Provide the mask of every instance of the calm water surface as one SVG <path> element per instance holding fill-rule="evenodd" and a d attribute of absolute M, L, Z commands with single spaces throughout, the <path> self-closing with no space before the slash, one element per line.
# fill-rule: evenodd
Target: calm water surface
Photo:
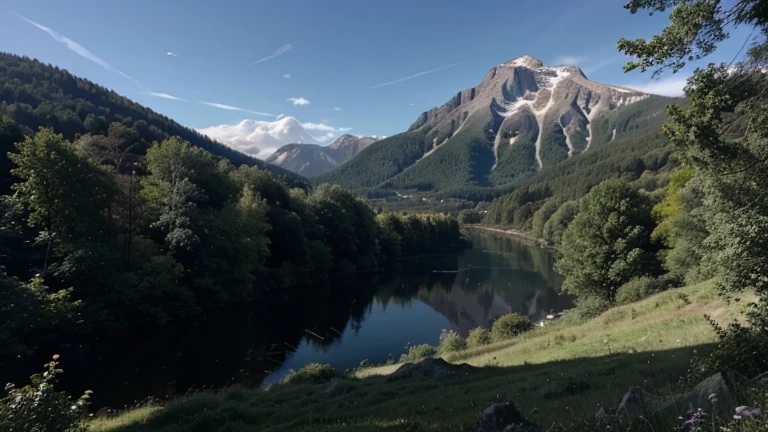
<path fill-rule="evenodd" d="M 468 230 L 467 235 L 473 242 L 474 247 L 456 255 L 427 258 L 403 263 L 392 280 L 377 284 L 374 294 L 363 315 L 350 321 L 343 329 L 327 329 L 316 326 L 305 330 L 305 335 L 294 352 L 289 352 L 281 365 L 266 377 L 265 384 L 273 383 L 285 377 L 291 369 L 298 369 L 309 363 L 328 363 L 340 370 L 357 367 L 363 360 L 381 364 L 391 358 L 398 359 L 408 345 L 437 344 L 442 329 L 453 329 L 466 336 L 470 330 L 480 326 L 488 328 L 498 316 L 511 312 L 521 313 L 540 320 L 550 313 L 560 311 L 573 305 L 569 297 L 560 294 L 561 277 L 553 271 L 555 258 L 553 253 L 516 238 L 486 231 Z M 324 335 L 336 336 L 329 342 Z"/>
<path fill-rule="evenodd" d="M 313 362 L 330 364 L 341 370 L 357 367 L 363 359 L 376 364 L 399 358 L 407 346 L 426 343 L 437 344 L 442 329 L 454 329 L 464 335 L 477 326 L 489 327 L 497 316 L 514 311 L 536 319 L 571 306 L 571 299 L 559 294 L 561 279 L 553 270 L 554 256 L 549 252 L 519 239 L 490 232 L 471 230 L 466 233 L 475 246 L 460 253 L 408 260 L 379 273 L 359 275 L 355 279 L 322 284 L 297 290 L 303 297 L 285 300 L 292 307 L 276 306 L 268 301 L 256 312 L 204 317 L 199 321 L 161 329 L 150 329 L 78 341 L 63 341 L 54 347 L 38 347 L 36 354 L 12 359 L 0 359 L 0 381 L 21 384 L 55 353 L 61 354 L 62 387 L 72 395 L 91 388 L 95 408 L 107 405 L 114 407 L 131 406 L 148 398 L 162 399 L 175 397 L 188 391 L 238 384 L 255 387 L 276 382 L 293 370 Z"/>

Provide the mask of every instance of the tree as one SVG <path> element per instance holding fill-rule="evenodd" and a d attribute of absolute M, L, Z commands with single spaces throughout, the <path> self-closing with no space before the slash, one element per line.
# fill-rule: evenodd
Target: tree
<path fill-rule="evenodd" d="M 696 70 L 685 88 L 688 105 L 669 107 L 671 122 L 664 128 L 671 141 L 683 151 L 685 159 L 703 176 L 709 236 L 705 241 L 708 251 L 703 259 L 715 267 L 720 288 L 727 290 L 755 289 L 761 294 L 763 306 L 768 298 L 768 209 L 768 118 L 768 77 L 765 72 L 768 61 L 768 8 L 763 0 L 738 0 L 731 2 L 700 0 L 682 2 L 675 0 L 633 0 L 625 7 L 634 13 L 643 8 L 655 12 L 674 7 L 670 25 L 650 40 L 619 41 L 619 49 L 637 59 L 625 65 L 625 70 L 656 68 L 653 75 L 659 75 L 666 69 L 679 70 L 689 61 L 704 58 L 729 36 L 725 29 L 730 26 L 749 26 L 761 33 L 743 59 L 737 63 L 713 65 Z M 767 320 L 761 324 L 768 326 Z"/>
<path fill-rule="evenodd" d="M 13 180 L 10 174 L 13 165 L 11 161 L 8 157 L 8 153 L 12 151 L 16 143 L 21 142 L 24 138 L 22 131 L 18 124 L 7 118 L 3 117 L 0 121 L 0 195 L 5 195 L 9 193 Z"/>
<path fill-rule="evenodd" d="M 9 154 L 10 160 L 18 166 L 11 171 L 20 181 L 13 185 L 15 203 L 29 212 L 28 226 L 41 229 L 39 240 L 44 241 L 47 249 L 44 270 L 48 267 L 50 255 L 54 244 L 64 247 L 84 242 L 97 242 L 107 237 L 110 230 L 107 214 L 116 192 L 114 178 L 103 168 L 78 155 L 72 145 L 50 129 L 41 128 L 39 132 L 16 145 L 18 153 Z"/>
<path fill-rule="evenodd" d="M 654 256 L 655 248 L 651 242 L 650 235 L 654 225 L 649 201 L 630 186 L 625 180 L 608 180 L 593 188 L 579 203 L 579 212 L 564 233 L 561 246 L 562 255 L 555 267 L 564 277 L 563 290 L 582 298 L 595 297 L 611 302 L 615 299 L 616 290 L 623 284 L 636 277 L 654 273 L 657 269 Z"/>

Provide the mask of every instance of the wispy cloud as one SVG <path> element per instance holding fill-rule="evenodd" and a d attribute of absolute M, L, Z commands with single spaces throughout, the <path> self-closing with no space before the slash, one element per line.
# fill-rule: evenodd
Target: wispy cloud
<path fill-rule="evenodd" d="M 276 116 L 276 120 L 279 120 L 285 117 L 285 114 L 281 114 L 283 113 L 280 114 Z"/>
<path fill-rule="evenodd" d="M 410 103 L 409 107 L 410 106 L 415 106 L 415 103 Z"/>
<path fill-rule="evenodd" d="M 156 97 L 161 98 L 172 100 L 181 101 L 187 101 L 186 99 L 180 98 L 166 93 L 152 92 L 146 92 L 145 94 Z"/>
<path fill-rule="evenodd" d="M 168 57 L 169 56 L 178 57 L 178 55 L 174 53 L 170 52 L 167 52 Z"/>
<path fill-rule="evenodd" d="M 334 111 L 343 111 L 343 109 L 338 107 L 333 108 Z"/>
<path fill-rule="evenodd" d="M 283 74 L 283 78 L 288 79 L 290 79 L 292 75 L 288 73 L 284 73 L 286 74 Z"/>
<path fill-rule="evenodd" d="M 350 127 L 341 127 L 337 129 L 340 132 L 347 132 L 353 129 Z"/>
<path fill-rule="evenodd" d="M 644 83 L 624 84 L 623 87 L 631 88 L 642 92 L 666 96 L 680 96 L 684 94 L 683 89 L 687 82 L 688 76 L 677 75 L 671 75 L 667 78 L 656 80 L 652 80 Z"/>
<path fill-rule="evenodd" d="M 262 116 L 266 116 L 273 117 L 274 115 L 272 114 L 251 110 L 233 106 L 229 105 L 211 102 L 202 101 L 198 101 L 199 103 L 213 107 L 225 110 L 246 112 Z"/>
<path fill-rule="evenodd" d="M 563 65 L 580 66 L 589 61 L 589 57 L 584 56 L 564 55 L 566 56 L 561 56 L 555 59 L 555 65 Z"/>
<path fill-rule="evenodd" d="M 612 57 L 596 59 L 587 56 L 569 55 L 561 56 L 555 59 L 555 64 L 558 65 L 579 66 L 585 74 L 589 74 L 612 64 L 617 63 L 622 59 L 618 57 Z"/>
<path fill-rule="evenodd" d="M 293 97 L 286 99 L 294 105 L 298 106 L 302 106 L 309 105 L 310 101 L 305 98 L 301 97 L 297 98 Z"/>
<path fill-rule="evenodd" d="M 20 18 L 47 33 L 55 40 L 66 45 L 68 49 L 108 70 L 115 72 L 124 77 L 134 82 L 138 85 L 143 87 L 137 80 L 115 68 L 107 62 L 96 55 L 80 44 L 60 34 L 54 30 L 48 27 L 31 20 L 19 14 L 15 14 Z"/>
<path fill-rule="evenodd" d="M 446 69 L 453 67 L 457 65 L 456 63 L 435 68 L 423 71 L 404 77 L 394 80 L 374 85 L 364 90 L 357 92 L 358 93 L 365 91 L 383 87 L 403 82 L 429 74 Z"/>
<path fill-rule="evenodd" d="M 296 43 L 289 43 L 282 46 L 277 49 L 271 54 L 256 61 L 250 64 L 249 66 L 253 66 L 269 60 L 277 57 L 286 53 L 291 50 Z"/>
<path fill-rule="evenodd" d="M 316 130 L 328 132 L 333 132 L 337 130 L 335 127 L 321 123 L 314 123 L 308 122 L 306 123 L 302 123 L 304 129 L 309 130 Z"/>

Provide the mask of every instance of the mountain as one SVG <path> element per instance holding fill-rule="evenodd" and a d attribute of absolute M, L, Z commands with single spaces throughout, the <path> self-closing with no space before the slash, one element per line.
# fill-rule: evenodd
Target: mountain
<path fill-rule="evenodd" d="M 198 132 L 224 143 L 237 150 L 247 154 L 255 156 L 266 157 L 280 147 L 291 143 L 320 144 L 304 128 L 296 118 L 288 116 L 271 122 L 252 120 L 244 120 L 235 125 L 222 125 L 199 129 Z"/>
<path fill-rule="evenodd" d="M 478 86 L 459 92 L 446 103 L 421 114 L 408 131 L 373 144 L 347 163 L 332 171 L 318 177 L 318 181 L 337 183 L 349 188 L 414 189 L 444 193 L 467 188 L 494 188 L 520 183 L 541 170 L 604 146 L 656 131 L 666 117 L 664 108 L 673 99 L 647 94 L 623 87 L 591 82 L 577 66 L 546 67 L 541 61 L 526 55 L 492 68 Z"/>
<path fill-rule="evenodd" d="M 147 142 L 160 141 L 170 136 L 177 136 L 220 157 L 228 159 L 235 165 L 256 165 L 277 174 L 297 179 L 294 173 L 270 165 L 213 140 L 162 115 L 91 81 L 74 76 L 65 70 L 30 58 L 0 52 L 0 117 L 7 117 L 22 126 L 27 134 L 41 127 L 50 127 L 70 140 L 79 134 L 92 133 L 105 133 L 110 123 L 119 122 L 135 129 Z M 4 155 L 7 150 L 0 149 Z"/>
<path fill-rule="evenodd" d="M 313 177 L 328 171 L 338 166 L 352 158 L 362 150 L 375 142 L 376 138 L 366 137 L 360 138 L 347 134 L 340 137 L 328 146 L 323 146 L 312 144 L 289 144 L 280 148 L 267 158 L 266 162 L 286 169 L 306 177 Z"/>

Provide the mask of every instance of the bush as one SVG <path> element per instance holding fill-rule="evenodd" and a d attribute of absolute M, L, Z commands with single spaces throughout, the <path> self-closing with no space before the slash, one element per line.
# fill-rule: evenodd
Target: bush
<path fill-rule="evenodd" d="M 400 362 L 415 362 L 423 358 L 427 357 L 431 357 L 437 353 L 437 349 L 429 344 L 423 344 L 409 347 L 406 353 L 402 354 L 400 358 Z"/>
<path fill-rule="evenodd" d="M 471 330 L 466 340 L 469 347 L 475 347 L 490 344 L 492 340 L 490 331 L 482 327 L 478 327 L 472 330 Z"/>
<path fill-rule="evenodd" d="M 524 332 L 531 330 L 534 326 L 533 322 L 528 317 L 515 313 L 509 313 L 498 318 L 494 323 L 492 327 L 492 338 L 497 341 L 510 339 Z"/>
<path fill-rule="evenodd" d="M 45 365 L 46 371 L 42 375 L 38 374 L 31 377 L 31 384 L 19 389 L 11 384 L 6 385 L 8 396 L 0 400 L 0 431 L 34 431 L 57 432 L 85 432 L 88 428 L 85 422 L 90 391 L 88 391 L 76 401 L 72 401 L 64 392 L 57 392 L 54 387 L 57 375 L 62 374 L 62 370 L 56 368 L 59 355 L 54 355 L 53 360 Z"/>
<path fill-rule="evenodd" d="M 599 297 L 593 296 L 587 297 L 576 299 L 576 304 L 575 311 L 580 318 L 585 319 L 594 318 L 607 310 L 612 306 L 609 302 Z"/>
<path fill-rule="evenodd" d="M 617 304 L 626 304 L 638 301 L 657 293 L 663 291 L 667 288 L 667 284 L 663 281 L 659 279 L 646 276 L 633 279 L 619 287 L 616 294 L 616 300 Z"/>
<path fill-rule="evenodd" d="M 453 330 L 443 330 L 440 335 L 440 343 L 438 349 L 439 352 L 444 353 L 454 352 L 463 350 L 467 348 L 467 342 L 464 338 L 459 335 L 459 333 Z"/>
<path fill-rule="evenodd" d="M 291 371 L 287 377 L 282 382 L 285 384 L 290 384 L 311 383 L 316 384 L 326 382 L 340 375 L 332 366 L 325 364 L 311 363 L 296 371 Z"/>

